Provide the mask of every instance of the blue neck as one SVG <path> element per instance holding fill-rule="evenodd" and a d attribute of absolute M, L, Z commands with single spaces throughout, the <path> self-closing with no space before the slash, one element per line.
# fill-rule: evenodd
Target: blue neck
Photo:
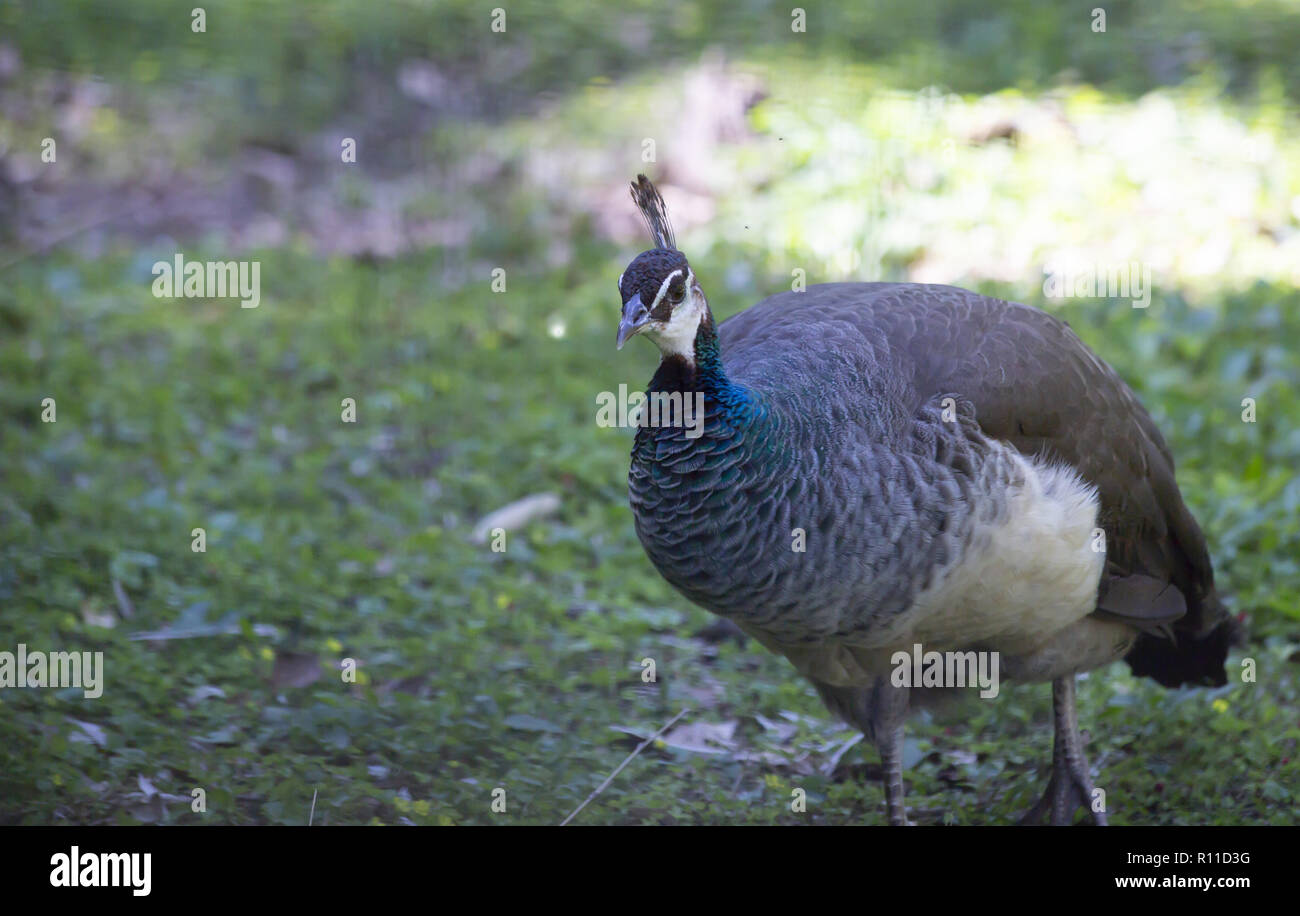
<path fill-rule="evenodd" d="M 683 394 L 693 394 L 698 391 L 705 395 L 706 415 L 715 421 L 708 424 L 705 438 L 727 438 L 741 430 L 768 421 L 768 409 L 759 396 L 747 388 L 732 381 L 723 367 L 722 351 L 712 313 L 706 312 L 695 333 L 694 352 L 694 365 L 681 356 L 665 356 L 646 391 L 679 391 Z M 767 439 L 766 434 L 757 439 Z"/>
<path fill-rule="evenodd" d="M 697 331 L 693 347 L 693 363 L 680 356 L 665 357 L 649 386 L 650 392 L 702 392 L 706 398 L 716 403 L 722 416 L 730 420 L 749 420 L 756 414 L 757 402 L 752 392 L 730 380 L 723 366 L 719 341 L 711 313 L 706 312 Z"/>

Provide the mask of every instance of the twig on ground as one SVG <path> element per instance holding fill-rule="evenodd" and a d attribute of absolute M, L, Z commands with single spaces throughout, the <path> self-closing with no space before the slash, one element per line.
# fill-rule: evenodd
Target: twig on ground
<path fill-rule="evenodd" d="M 598 795 L 607 788 L 622 770 L 646 747 L 666 731 L 690 710 L 684 707 L 680 712 L 653 734 L 636 747 L 604 781 L 567 817 L 561 822 L 560 826 L 565 826 Z"/>

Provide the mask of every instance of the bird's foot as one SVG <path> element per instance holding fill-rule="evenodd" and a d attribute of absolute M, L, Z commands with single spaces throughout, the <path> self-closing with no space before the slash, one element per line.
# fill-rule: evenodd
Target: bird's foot
<path fill-rule="evenodd" d="M 1020 820 L 1021 825 L 1042 825 L 1045 815 L 1050 816 L 1050 824 L 1056 826 L 1067 826 L 1072 824 L 1076 812 L 1081 806 L 1089 814 L 1089 823 L 1095 826 L 1107 826 L 1107 819 L 1104 810 L 1098 810 L 1094 802 L 1094 790 L 1085 761 L 1079 760 L 1072 763 L 1058 761 L 1053 767 L 1052 774 L 1043 796 Z"/>

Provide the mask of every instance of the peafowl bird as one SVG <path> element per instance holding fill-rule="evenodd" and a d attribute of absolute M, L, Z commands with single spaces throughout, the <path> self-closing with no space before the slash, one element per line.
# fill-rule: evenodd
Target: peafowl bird
<path fill-rule="evenodd" d="M 662 197 L 643 174 L 631 189 L 655 245 L 632 260 L 618 282 L 622 306 L 616 346 L 644 334 L 662 354 L 647 396 L 702 398 L 703 423 L 640 424 L 631 456 L 629 490 L 638 538 L 659 573 L 688 599 L 730 620 L 809 679 L 831 712 L 862 730 L 882 755 L 887 822 L 907 824 L 902 775 L 903 723 L 909 709 L 942 693 L 895 677 L 898 652 L 995 652 L 1003 679 L 1052 684 L 1055 736 L 1050 780 L 1024 822 L 1071 823 L 1082 806 L 1093 824 L 1104 824 L 1077 727 L 1075 675 L 1125 658 L 1134 672 L 1168 686 L 1225 684 L 1225 658 L 1237 628 L 1217 595 L 1204 536 L 1180 496 L 1170 449 L 1131 389 L 1060 320 L 1040 310 L 947 286 L 904 283 L 832 283 L 774 295 L 717 325 L 695 272 L 677 246 Z"/>

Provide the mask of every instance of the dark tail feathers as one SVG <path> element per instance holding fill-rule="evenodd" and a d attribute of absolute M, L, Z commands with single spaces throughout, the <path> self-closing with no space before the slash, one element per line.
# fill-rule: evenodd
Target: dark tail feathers
<path fill-rule="evenodd" d="M 1165 687 L 1194 686 L 1221 686 L 1227 682 L 1225 663 L 1229 648 L 1244 642 L 1244 627 L 1233 617 L 1225 617 L 1206 635 L 1199 637 L 1175 627 L 1173 639 L 1145 632 L 1140 635 L 1133 648 L 1125 658 L 1135 675 L 1150 677 Z"/>

